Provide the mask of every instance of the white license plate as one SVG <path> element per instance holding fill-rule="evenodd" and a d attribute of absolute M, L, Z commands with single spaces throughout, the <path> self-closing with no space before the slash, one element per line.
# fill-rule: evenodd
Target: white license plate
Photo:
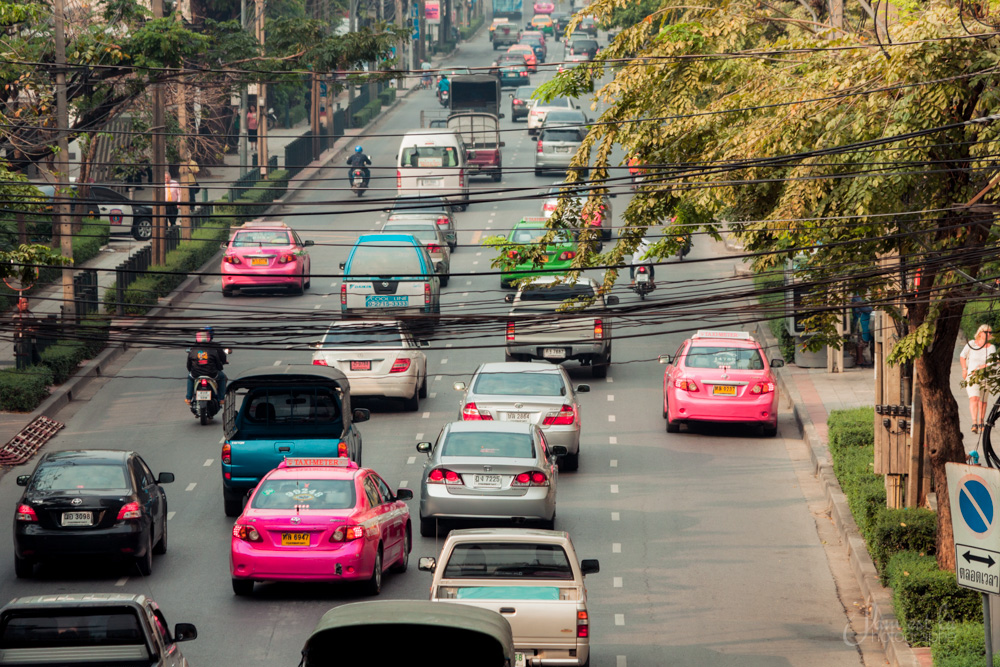
<path fill-rule="evenodd" d="M 493 488 L 497 489 L 501 488 L 501 475 L 477 475 L 479 474 L 473 476 L 473 485 L 479 488 Z"/>
<path fill-rule="evenodd" d="M 526 659 L 524 654 L 516 652 L 515 657 L 514 667 L 526 667 Z"/>
<path fill-rule="evenodd" d="M 430 179 L 420 179 L 420 187 L 441 187 L 443 183 L 443 179 L 437 178 L 432 178 Z"/>
<path fill-rule="evenodd" d="M 207 401 L 211 400 L 212 396 L 212 392 L 207 390 L 198 390 L 196 393 L 196 401 Z"/>
<path fill-rule="evenodd" d="M 64 512 L 62 515 L 62 526 L 91 526 L 93 522 L 92 512 Z"/>
<path fill-rule="evenodd" d="M 501 415 L 503 421 L 522 422 L 528 422 L 530 418 L 530 413 L 526 412 L 502 412 Z"/>
<path fill-rule="evenodd" d="M 563 153 L 568 153 L 571 151 L 571 147 L 567 146 L 558 146 L 554 148 L 556 148 L 556 152 Z"/>
<path fill-rule="evenodd" d="M 409 304 L 409 298 L 406 296 L 367 296 L 365 306 L 370 308 L 387 307 L 407 307 Z"/>
<path fill-rule="evenodd" d="M 562 359 L 566 358 L 566 350 L 563 348 L 543 348 L 543 357 L 548 358 L 560 358 Z"/>
<path fill-rule="evenodd" d="M 644 283 L 650 282 L 649 281 L 649 274 L 647 273 L 638 273 L 636 277 L 637 282 Z"/>

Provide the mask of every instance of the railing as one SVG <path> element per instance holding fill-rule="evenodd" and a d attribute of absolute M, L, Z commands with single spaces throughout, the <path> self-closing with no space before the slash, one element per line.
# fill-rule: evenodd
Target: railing
<path fill-rule="evenodd" d="M 285 168 L 289 173 L 289 180 L 295 176 L 314 159 L 312 153 L 312 134 L 310 130 L 285 146 Z"/>
<path fill-rule="evenodd" d="M 126 289 L 143 275 L 152 266 L 152 250 L 150 246 L 145 246 L 133 254 L 116 268 L 116 315 L 124 316 L 124 302 Z"/>
<path fill-rule="evenodd" d="M 179 246 L 181 238 L 181 229 L 177 226 L 172 226 L 167 228 L 165 235 L 165 243 L 166 253 L 174 250 Z"/>
<path fill-rule="evenodd" d="M 78 323 L 89 314 L 96 312 L 99 308 L 97 271 L 93 269 L 84 269 L 74 275 L 73 279 L 75 312 L 76 319 Z"/>
<path fill-rule="evenodd" d="M 237 179 L 229 189 L 229 201 L 234 202 L 241 197 L 247 191 L 256 185 L 261 179 L 261 171 L 259 167 L 255 167 Z"/>

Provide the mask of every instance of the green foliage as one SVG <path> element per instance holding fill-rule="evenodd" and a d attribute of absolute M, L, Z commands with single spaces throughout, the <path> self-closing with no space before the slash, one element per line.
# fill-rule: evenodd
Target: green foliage
<path fill-rule="evenodd" d="M 756 273 L 753 278 L 754 288 L 757 293 L 757 301 L 768 313 L 780 315 L 767 320 L 768 327 L 777 340 L 782 358 L 789 364 L 793 363 L 795 358 L 795 339 L 788 333 L 784 313 L 784 294 L 782 290 L 784 282 L 782 277 L 775 278 L 772 274 L 766 274 Z"/>
<path fill-rule="evenodd" d="M 352 116 L 352 127 L 362 127 L 368 123 L 378 115 L 382 106 L 382 102 L 380 98 L 376 98 L 367 104 Z"/>
<path fill-rule="evenodd" d="M 86 348 L 81 341 L 60 341 L 41 352 L 41 364 L 51 370 L 53 384 L 61 384 L 71 377 L 86 355 Z"/>
<path fill-rule="evenodd" d="M 904 508 L 894 509 L 882 508 L 876 515 L 869 547 L 869 551 L 882 578 L 883 584 L 887 583 L 886 578 L 886 568 L 892 556 L 898 552 L 911 551 L 926 555 L 933 555 L 936 550 L 936 514 L 924 508 Z"/>
<path fill-rule="evenodd" d="M 109 338 L 110 326 L 110 317 L 94 313 L 82 319 L 79 325 L 74 329 L 75 339 L 80 341 L 84 347 L 84 359 L 94 359 L 106 346 Z"/>
<path fill-rule="evenodd" d="M 977 300 L 967 303 L 961 320 L 961 329 L 966 338 L 970 340 L 974 338 L 976 331 L 981 324 L 989 324 L 996 331 L 1000 331 L 1000 310 L 996 301 L 991 300 Z"/>
<path fill-rule="evenodd" d="M 643 21 L 660 7 L 662 0 L 639 0 L 625 3 L 615 7 L 609 16 L 600 22 L 600 27 L 606 30 L 629 28 Z"/>
<path fill-rule="evenodd" d="M 904 551 L 894 555 L 889 562 L 886 573 L 889 584 L 893 591 L 894 606 L 904 637 L 914 646 L 928 646 L 934 639 L 937 625 L 943 622 L 970 621 L 982 618 L 981 594 L 975 591 L 957 587 L 954 573 L 939 570 L 934 557 L 910 551 Z"/>
<path fill-rule="evenodd" d="M 74 265 L 78 266 L 98 255 L 101 248 L 108 243 L 110 228 L 109 221 L 91 218 L 86 218 L 82 221 L 80 231 L 74 234 L 72 241 L 73 259 Z"/>
<path fill-rule="evenodd" d="M 931 644 L 931 650 L 934 667 L 986 667 L 987 663 L 985 652 L 985 635 L 984 626 L 981 621 L 968 621 L 966 622 L 948 622 L 940 623 L 935 629 Z M 994 659 L 994 664 L 1000 664 L 1000 654 L 995 654 Z"/>
<path fill-rule="evenodd" d="M 482 16 L 477 16 L 470 21 L 470 25 L 459 28 L 460 37 L 462 41 L 468 41 L 474 36 L 476 32 L 483 24 L 486 18 Z"/>
<path fill-rule="evenodd" d="M 379 92 L 379 97 L 382 106 L 390 106 L 394 101 L 396 97 L 396 88 L 392 87 L 388 87 Z"/>
<path fill-rule="evenodd" d="M 22 371 L 14 369 L 0 369 L 0 410 L 11 412 L 30 412 L 42 402 L 49 394 L 48 385 L 52 384 L 52 375 L 51 370 L 45 367 L 35 366 Z"/>

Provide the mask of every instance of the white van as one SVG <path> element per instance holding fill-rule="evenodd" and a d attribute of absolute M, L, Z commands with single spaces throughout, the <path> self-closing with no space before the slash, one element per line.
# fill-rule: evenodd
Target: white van
<path fill-rule="evenodd" d="M 397 187 L 399 195 L 442 196 L 459 210 L 465 210 L 469 203 L 469 178 L 467 149 L 461 137 L 455 131 L 444 129 L 434 130 L 416 130 L 408 132 L 402 138 L 397 157 Z"/>

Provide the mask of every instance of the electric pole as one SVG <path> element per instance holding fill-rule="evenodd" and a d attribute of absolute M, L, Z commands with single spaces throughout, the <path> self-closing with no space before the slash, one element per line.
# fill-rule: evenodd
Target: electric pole
<path fill-rule="evenodd" d="M 181 239 L 190 240 L 192 231 L 192 227 L 190 218 L 191 208 L 188 203 L 189 199 L 190 188 L 193 181 L 193 175 L 188 124 L 186 85 L 182 66 L 181 74 L 177 80 L 177 104 L 178 124 L 180 129 L 179 146 L 180 163 L 179 168 L 179 175 L 181 199 L 177 202 L 179 215 L 178 219 L 181 229 Z M 183 23 L 183 16 L 189 0 L 178 0 L 175 17 L 176 22 Z"/>
<path fill-rule="evenodd" d="M 244 83 L 240 88 L 239 127 L 238 148 L 240 159 L 240 173 L 241 177 L 247 173 L 248 157 L 248 146 L 246 122 L 249 107 L 247 87 Z M 248 23 L 247 10 L 247 0 L 241 0 L 240 16 L 241 20 L 241 29 L 245 31 Z"/>
<path fill-rule="evenodd" d="M 54 222 L 59 229 L 60 251 L 64 257 L 72 259 L 72 226 L 68 212 L 68 199 L 70 192 L 68 152 L 68 135 L 69 126 L 66 87 L 66 58 L 64 0 L 54 0 L 55 63 L 57 144 L 58 152 L 55 162 L 57 173 L 57 182 L 54 213 Z M 67 322 L 73 311 L 74 294 L 73 283 L 73 268 L 67 265 L 62 268 L 63 301 L 62 310 L 62 321 Z"/>
<path fill-rule="evenodd" d="M 158 79 L 152 85 L 153 101 L 153 124 L 152 130 L 154 212 L 153 216 L 152 257 L 154 265 L 165 265 L 165 235 L 167 224 L 165 202 L 166 193 L 165 180 L 166 166 L 164 106 L 163 84 Z M 162 0 L 151 0 L 154 18 L 163 18 L 163 7 Z"/>
<path fill-rule="evenodd" d="M 262 179 L 267 177 L 268 161 L 267 134 L 268 125 L 267 86 L 262 79 L 258 84 L 257 111 L 259 134 L 258 138 L 259 164 L 260 174 Z M 256 0 L 256 28 L 262 56 L 264 55 L 265 35 L 264 22 L 265 0 Z"/>

